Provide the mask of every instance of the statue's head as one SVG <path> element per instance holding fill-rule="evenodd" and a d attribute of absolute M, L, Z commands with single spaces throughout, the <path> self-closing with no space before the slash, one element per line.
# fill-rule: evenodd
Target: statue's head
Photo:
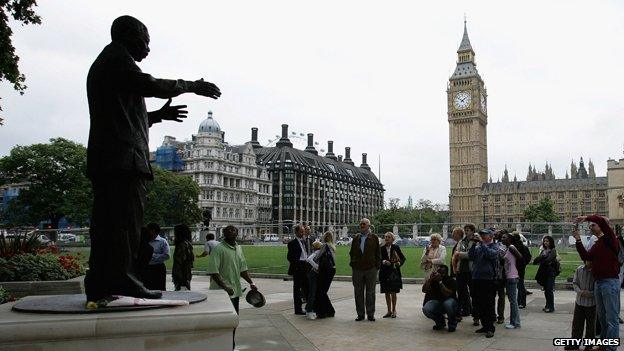
<path fill-rule="evenodd" d="M 112 41 L 122 44 L 129 52 L 135 61 L 142 61 L 149 53 L 149 45 L 150 37 L 146 26 L 136 18 L 126 15 L 115 19 L 111 27 L 111 35 Z"/>

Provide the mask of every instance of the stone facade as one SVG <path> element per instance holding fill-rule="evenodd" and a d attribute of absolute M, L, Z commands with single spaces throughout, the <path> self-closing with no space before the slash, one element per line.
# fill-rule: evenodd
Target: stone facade
<path fill-rule="evenodd" d="M 449 130 L 450 168 L 450 186 L 449 207 L 452 222 L 471 222 L 478 223 L 480 218 L 481 194 L 482 185 L 487 181 L 488 168 L 487 155 L 487 92 L 485 85 L 476 68 L 475 54 L 470 43 L 466 27 L 464 26 L 463 38 L 457 53 L 458 57 L 456 69 L 450 78 L 447 90 L 447 99 Z"/>
<path fill-rule="evenodd" d="M 607 192 L 609 217 L 613 223 L 624 225 L 624 158 L 618 161 L 610 159 L 607 164 L 607 171 L 608 185 Z"/>
<path fill-rule="evenodd" d="M 177 142 L 171 137 L 165 137 L 163 147 L 167 145 L 174 145 L 183 162 L 183 169 L 180 173 L 189 176 L 197 182 L 201 189 L 198 203 L 201 208 L 211 210 L 212 216 L 211 225 L 218 227 L 233 225 L 237 226 L 242 237 L 255 236 L 273 231 L 268 227 L 261 228 L 256 226 L 271 223 L 271 181 L 269 173 L 261 166 L 257 164 L 256 155 L 251 144 L 237 145 L 229 145 L 224 138 L 225 134 L 209 112 L 207 119 L 201 123 L 197 134 L 192 136 L 192 141 Z"/>
<path fill-rule="evenodd" d="M 515 178 L 510 181 L 506 168 L 501 181 L 484 183 L 482 189 L 482 219 L 476 223 L 482 223 L 484 215 L 487 223 L 515 223 L 524 221 L 524 209 L 530 205 L 536 204 L 545 198 L 550 198 L 554 204 L 554 209 L 561 221 L 571 222 L 577 217 L 582 215 L 595 214 L 610 216 L 607 204 L 607 177 L 596 177 L 591 160 L 588 173 L 581 158 L 579 167 L 573 162 L 570 168 L 571 177 L 567 174 L 565 179 L 556 179 L 551 167 L 547 164 L 543 172 L 539 172 L 535 167 L 529 166 L 526 181 L 519 181 Z"/>

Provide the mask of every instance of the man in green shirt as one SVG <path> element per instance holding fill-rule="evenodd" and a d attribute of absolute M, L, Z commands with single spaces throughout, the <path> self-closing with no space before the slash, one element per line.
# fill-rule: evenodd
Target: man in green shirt
<path fill-rule="evenodd" d="M 249 283 L 252 290 L 257 290 L 257 288 L 253 283 L 249 275 L 246 261 L 241 247 L 235 242 L 239 232 L 235 226 L 228 226 L 223 229 L 224 241 L 214 248 L 209 256 L 207 272 L 211 277 L 210 289 L 213 290 L 223 289 L 227 292 L 237 313 L 239 312 L 239 300 L 242 295 L 242 290 L 240 280 L 241 277 Z M 235 347 L 235 343 L 233 339 L 233 347 Z M 234 331 L 233 337 L 234 339 L 235 329 Z"/>

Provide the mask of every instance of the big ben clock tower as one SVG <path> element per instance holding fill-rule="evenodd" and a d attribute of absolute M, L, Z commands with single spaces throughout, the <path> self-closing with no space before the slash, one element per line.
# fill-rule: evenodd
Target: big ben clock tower
<path fill-rule="evenodd" d="M 452 222 L 459 223 L 471 222 L 477 225 L 482 224 L 482 210 L 481 187 L 487 180 L 488 169 L 487 162 L 487 92 L 483 81 L 476 68 L 475 55 L 468 36 L 466 24 L 464 20 L 464 31 L 461 43 L 457 52 L 458 57 L 456 69 L 450 78 L 447 89 L 447 97 L 449 132 L 450 166 L 450 187 L 449 208 Z"/>

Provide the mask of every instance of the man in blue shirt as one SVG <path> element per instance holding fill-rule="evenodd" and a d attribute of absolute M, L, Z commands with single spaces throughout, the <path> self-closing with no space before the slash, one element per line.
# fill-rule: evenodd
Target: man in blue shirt
<path fill-rule="evenodd" d="M 148 223 L 147 229 L 150 236 L 150 240 L 149 244 L 153 247 L 153 254 L 147 267 L 144 284 L 147 289 L 166 291 L 166 269 L 165 262 L 170 258 L 169 251 L 169 245 L 166 239 L 160 236 L 160 227 L 155 223 Z"/>
<path fill-rule="evenodd" d="M 497 244 L 493 242 L 493 234 L 491 230 L 487 229 L 482 229 L 478 235 L 474 235 L 472 239 L 476 243 L 469 249 L 469 258 L 472 263 L 472 278 L 474 291 L 473 298 L 473 303 L 478 311 L 482 327 L 474 332 L 479 333 L 485 333 L 487 338 L 493 337 L 495 330 L 494 321 L 496 320 L 495 307 L 495 302 L 496 288 L 495 281 L 498 262 L 500 253 Z"/>

